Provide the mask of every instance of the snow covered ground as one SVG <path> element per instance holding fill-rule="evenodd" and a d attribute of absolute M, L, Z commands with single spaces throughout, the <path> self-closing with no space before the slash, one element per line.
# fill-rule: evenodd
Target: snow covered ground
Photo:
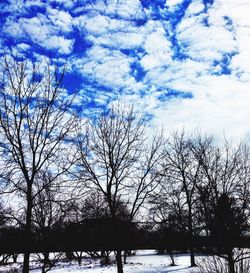
<path fill-rule="evenodd" d="M 199 272 L 198 268 L 190 268 L 189 265 L 190 260 L 188 255 L 177 255 L 176 260 L 177 266 L 169 266 L 170 260 L 168 256 L 164 255 L 157 255 L 156 251 L 152 250 L 145 250 L 141 251 L 137 251 L 135 256 L 129 257 L 127 259 L 127 263 L 124 267 L 124 273 L 173 273 L 192 273 Z M 60 263 L 49 272 L 54 273 L 78 273 L 82 272 L 91 273 L 116 273 L 116 265 L 114 264 L 107 266 L 100 266 L 99 260 L 95 260 L 87 258 L 83 260 L 83 265 L 79 266 L 75 263 Z M 33 273 L 39 273 L 42 271 L 40 269 L 36 269 L 31 271 Z"/>

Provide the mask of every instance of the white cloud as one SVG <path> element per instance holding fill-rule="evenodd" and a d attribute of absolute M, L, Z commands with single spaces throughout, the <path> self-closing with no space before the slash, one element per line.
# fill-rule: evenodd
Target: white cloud
<path fill-rule="evenodd" d="M 26 53 L 28 53 L 31 48 L 32 47 L 28 44 L 24 43 L 21 43 L 17 44 L 15 48 L 12 49 L 12 53 L 15 55 Z"/>
<path fill-rule="evenodd" d="M 85 29 L 87 33 L 91 35 L 100 35 L 105 34 L 111 32 L 124 31 L 128 31 L 128 28 L 131 28 L 131 24 L 127 21 L 119 19 L 112 18 L 106 15 L 100 14 L 97 12 L 92 12 L 81 16 L 73 18 L 73 24 L 81 30 Z"/>
<path fill-rule="evenodd" d="M 206 26 L 202 23 L 203 15 L 189 18 L 184 18 L 180 24 L 177 29 L 177 37 L 179 41 L 185 49 L 185 51 L 191 58 L 199 60 L 211 61 L 216 60 L 220 60 L 223 54 L 237 50 L 237 42 L 235 41 L 233 33 L 227 30 L 225 26 L 218 26 L 216 25 Z"/>
<path fill-rule="evenodd" d="M 159 125 L 165 125 L 166 131 L 184 127 L 191 131 L 198 127 L 221 136 L 225 133 L 236 138 L 250 133 L 249 117 L 250 113 L 250 71 L 249 67 L 250 53 L 249 47 L 250 37 L 248 16 L 249 12 L 249 1 L 239 0 L 215 0 L 213 5 L 209 6 L 206 14 L 203 2 L 198 0 L 191 3 L 174 33 L 176 40 L 174 45 L 166 33 L 166 29 L 173 34 L 170 23 L 159 20 L 150 20 L 151 9 L 147 11 L 148 20 L 146 24 L 139 27 L 127 20 L 135 16 L 129 11 L 134 9 L 134 14 L 144 15 L 138 2 L 134 1 L 138 6 L 133 7 L 133 2 L 128 1 L 127 11 L 122 0 L 119 5 L 115 5 L 113 1 L 107 1 L 107 6 L 102 2 L 89 8 L 90 13 L 74 20 L 74 24 L 79 26 L 86 36 L 94 45 L 83 59 L 76 62 L 82 74 L 99 83 L 113 88 L 115 94 L 100 92 L 96 97 L 97 102 L 104 103 L 117 95 L 116 90 L 123 89 L 119 97 L 121 101 L 134 104 L 138 109 L 154 115 L 153 123 Z M 184 99 L 174 96 L 164 101 L 159 101 L 159 96 L 168 92 L 169 89 L 192 93 L 194 98 Z M 147 72 L 144 78 L 138 82 L 132 77 L 130 65 L 137 61 Z M 127 48 L 142 47 L 144 52 L 131 57 L 119 52 L 120 47 Z M 167 0 L 166 5 L 169 11 L 174 11 L 182 5 L 183 0 Z M 178 44 L 179 50 L 187 57 L 182 60 L 174 59 L 173 48 Z M 231 75 L 214 75 L 215 71 L 220 73 L 224 65 L 233 70 Z M 220 63 L 226 56 L 229 63 Z M 213 66 L 216 60 L 218 66 Z M 231 54 L 235 54 L 231 60 Z"/>
<path fill-rule="evenodd" d="M 161 28 L 159 28 L 147 36 L 144 46 L 144 48 L 147 53 L 142 59 L 141 62 L 142 66 L 147 70 L 149 70 L 156 67 L 164 65 L 168 65 L 171 60 L 172 54 L 171 45 L 165 35 L 165 31 Z"/>
<path fill-rule="evenodd" d="M 250 101 L 249 84 L 238 82 L 231 78 L 226 76 L 220 77 L 206 77 L 201 78 L 194 89 L 194 98 L 185 100 L 175 99 L 171 100 L 168 104 L 160 106 L 155 112 L 156 119 L 155 122 L 159 125 L 164 125 L 167 130 L 181 129 L 185 127 L 187 131 L 192 131 L 197 128 L 207 131 L 209 133 L 213 133 L 217 136 L 223 137 L 224 132 L 228 137 L 239 138 L 250 133 L 250 127 L 247 126 L 250 113 L 249 103 Z"/>
<path fill-rule="evenodd" d="M 165 6 L 166 5 L 169 9 L 169 10 L 173 12 L 174 10 L 175 12 L 176 7 L 184 1 L 182 0 L 166 0 Z"/>
<path fill-rule="evenodd" d="M 154 27 L 152 24 L 147 24 L 144 26 L 138 27 L 132 22 L 120 19 L 109 18 L 109 15 L 100 15 L 95 13 L 86 15 L 82 15 L 78 17 L 74 18 L 73 23 L 75 27 L 78 27 L 81 32 L 84 33 L 85 37 L 96 45 L 101 45 L 115 48 L 116 49 L 124 48 L 127 49 L 139 47 L 143 44 L 148 33 L 152 32 Z"/>
<path fill-rule="evenodd" d="M 233 21 L 236 26 L 249 26 L 250 22 L 249 22 L 250 2 L 247 0 L 236 0 L 238 1 L 232 0 L 216 0 L 212 8 L 211 7 L 211 12 L 217 14 L 218 16 L 222 16 L 226 15 L 230 17 Z"/>
<path fill-rule="evenodd" d="M 17 23 L 13 23 L 13 18 L 9 19 L 6 23 L 3 29 L 6 34 L 16 39 L 20 39 L 29 37 L 32 42 L 37 44 L 47 49 L 52 50 L 58 50 L 59 53 L 64 54 L 69 54 L 73 48 L 74 40 L 65 38 L 66 37 L 61 36 L 61 32 L 69 32 L 71 29 L 71 18 L 69 14 L 65 12 L 56 11 L 48 8 L 49 12 L 49 16 L 50 20 L 44 15 L 39 12 L 36 17 L 28 18 L 20 18 Z M 53 24 L 50 23 L 53 22 Z"/>
<path fill-rule="evenodd" d="M 57 9 L 47 8 L 48 18 L 50 19 L 54 26 L 58 27 L 62 32 L 70 32 L 72 29 L 72 19 L 71 15 L 67 12 L 58 10 Z"/>
<path fill-rule="evenodd" d="M 59 50 L 57 51 L 61 54 L 67 54 L 71 53 L 71 52 L 73 48 L 74 40 L 66 39 L 64 37 L 56 36 L 51 36 L 47 38 L 49 39 L 44 40 L 43 45 L 45 47 L 48 49 L 55 50 Z"/>
<path fill-rule="evenodd" d="M 9 12 L 17 14 L 22 14 L 25 10 L 25 8 L 23 0 L 10 0 L 7 2 L 9 2 L 8 4 L 4 3 L 0 3 L 0 7 L 2 12 Z"/>
<path fill-rule="evenodd" d="M 134 104 L 140 109 L 155 116 L 155 124 L 165 124 L 173 129 L 185 127 L 192 130 L 198 127 L 204 127 L 209 131 L 220 134 L 232 126 L 237 129 L 230 134 L 243 134 L 246 129 L 247 118 L 244 113 L 248 113 L 249 96 L 247 92 L 248 83 L 246 83 L 247 55 L 241 55 L 247 38 L 247 34 L 236 33 L 230 29 L 224 17 L 226 13 L 218 13 L 216 8 L 210 7 L 207 14 L 204 13 L 204 4 L 200 1 L 195 1 L 190 5 L 176 31 L 176 38 L 182 52 L 186 54 L 188 58 L 181 60 L 175 60 L 173 54 L 173 45 L 165 30 L 168 25 L 163 22 L 149 19 L 145 25 L 138 27 L 125 19 L 131 16 L 129 12 L 122 14 L 118 7 L 111 1 L 107 6 L 102 3 L 95 6 L 90 13 L 74 19 L 74 25 L 79 27 L 84 33 L 86 38 L 92 41 L 94 45 L 87 53 L 85 57 L 77 61 L 77 66 L 82 74 L 102 85 L 113 88 L 114 93 L 101 92 L 95 96 L 97 103 L 104 104 L 112 98 L 117 96 L 116 90 L 122 90 L 119 100 Z M 159 101 L 159 96 L 168 92 L 169 89 L 192 93 L 194 98 L 186 99 L 172 97 L 164 101 Z M 213 76 L 213 73 L 222 71 L 220 61 L 228 55 L 238 52 L 230 62 L 230 56 L 226 65 L 234 71 L 231 76 Z M 137 83 L 131 73 L 131 65 L 137 61 L 147 72 L 144 79 Z M 119 52 L 119 48 L 135 48 L 142 47 L 144 52 L 131 57 Z M 166 6 L 175 10 L 182 1 L 166 1 Z M 243 71 L 245 82 L 240 82 L 236 76 L 236 72 Z M 115 13 L 124 19 L 110 18 L 110 15 Z M 244 37 L 244 42 L 240 42 L 239 36 Z M 214 66 L 213 61 L 217 61 L 218 65 Z M 206 19 L 209 25 L 203 24 Z M 243 59 L 246 60 L 243 67 Z M 150 12 L 147 13 L 150 18 Z"/>
<path fill-rule="evenodd" d="M 86 8 L 88 8 L 93 9 L 97 11 L 103 12 L 107 15 L 110 15 L 119 17 L 125 19 L 140 19 L 145 17 L 145 14 L 142 8 L 141 4 L 139 0 L 127 1 L 129 0 L 119 0 L 121 1 L 113 0 L 110 0 L 106 1 L 97 1 L 96 5 L 92 5 Z"/>
<path fill-rule="evenodd" d="M 40 42 L 46 39 L 54 32 L 53 30 L 48 23 L 46 17 L 43 15 L 39 14 L 37 17 L 29 18 L 31 19 L 23 18 L 19 20 L 20 26 L 24 31 L 23 35 L 28 34 L 32 40 L 33 39 L 35 41 Z"/>
<path fill-rule="evenodd" d="M 142 98 L 139 93 L 133 94 L 126 94 L 118 99 L 134 104 L 139 108 L 154 115 L 153 124 L 158 125 L 165 125 L 166 130 L 180 129 L 185 128 L 190 131 L 198 128 L 217 135 L 223 137 L 224 133 L 230 137 L 237 138 L 250 135 L 250 126 L 248 121 L 250 114 L 250 71 L 249 67 L 250 57 L 249 43 L 250 37 L 249 26 L 250 22 L 247 18 L 249 7 L 246 1 L 217 1 L 208 9 L 208 13 L 198 14 L 204 10 L 204 6 L 199 0 L 192 3 L 177 29 L 177 41 L 188 58 L 181 61 L 173 59 L 172 50 L 169 41 L 163 31 L 160 36 L 155 27 L 153 33 L 147 32 L 144 47 L 146 54 L 141 61 L 142 66 L 148 71 L 143 82 L 147 91 Z M 190 92 L 194 95 L 192 99 L 173 98 L 161 102 L 158 99 L 158 95 L 167 92 L 168 88 L 184 92 Z M 222 64 L 233 70 L 231 75 L 214 76 L 215 71 L 220 73 Z M 181 1 L 172 1 L 172 8 L 177 6 Z M 228 58 L 227 63 L 219 63 L 226 57 Z M 217 61 L 218 65 L 214 66 L 213 61 Z M 146 43 L 154 36 L 151 43 Z M 231 61 L 230 54 L 235 54 Z M 209 25 L 203 24 L 206 19 Z M 232 20 L 231 24 L 225 16 Z"/>
<path fill-rule="evenodd" d="M 193 0 L 188 7 L 187 11 L 186 12 L 186 16 L 189 16 L 198 14 L 202 12 L 205 8 L 204 3 L 200 0 Z"/>
<path fill-rule="evenodd" d="M 17 47 L 21 50 L 28 50 L 28 45 L 19 40 L 26 36 L 34 43 L 49 49 L 56 50 L 60 53 L 71 54 L 75 40 L 69 38 L 75 29 L 79 30 L 83 38 L 93 44 L 87 50 L 70 57 L 71 71 L 76 71 L 89 80 L 78 95 L 79 104 L 89 96 L 89 100 L 93 100 L 98 104 L 104 105 L 119 95 L 120 100 L 135 104 L 138 108 L 148 113 L 155 115 L 154 124 L 166 124 L 167 129 L 187 127 L 189 131 L 199 127 L 221 135 L 225 129 L 231 135 L 239 136 L 250 131 L 248 119 L 250 115 L 250 65 L 250 22 L 249 18 L 250 4 L 249 0 L 215 0 L 212 5 L 205 6 L 201 0 L 193 0 L 178 23 L 171 27 L 171 20 L 156 19 L 156 14 L 162 12 L 162 17 L 171 12 L 173 17 L 183 3 L 183 0 L 166 0 L 165 9 L 160 7 L 157 11 L 152 8 L 143 9 L 139 0 L 107 0 L 94 1 L 90 4 L 76 7 L 76 1 L 57 0 L 58 7 L 47 5 L 47 14 L 38 14 L 32 18 L 20 18 L 15 22 L 14 17 L 10 16 L 3 27 L 3 32 L 7 35 L 15 38 L 18 43 Z M 184 99 L 173 96 L 163 101 L 159 100 L 160 95 L 168 93 L 168 89 L 193 93 L 193 98 Z M 11 8 L 19 14 L 25 13 L 28 4 L 24 7 L 21 1 L 17 1 L 16 9 L 12 0 Z M 148 20 L 144 25 L 137 24 L 138 19 Z M 140 72 L 136 71 L 137 67 L 142 70 L 142 77 L 136 77 Z M 223 69 L 231 71 L 230 75 L 223 75 Z M 105 86 L 104 90 L 98 90 L 95 86 Z M 43 5 L 40 1 L 36 0 L 33 5 Z M 69 10 L 60 10 L 61 5 Z"/>
<path fill-rule="evenodd" d="M 250 77 L 250 70 L 249 66 L 250 56 L 250 50 L 249 46 L 250 40 L 250 23 L 249 19 L 250 5 L 249 1 L 240 0 L 235 3 L 235 1 L 227 0 L 229 1 L 223 1 L 219 0 L 221 1 L 217 1 L 215 6 L 211 12 L 213 12 L 211 16 L 213 23 L 217 19 L 226 16 L 232 21 L 231 26 L 234 37 L 237 44 L 238 50 L 238 54 L 233 56 L 231 64 L 232 72 L 235 76 L 239 76 L 240 80 L 249 81 Z"/>
<path fill-rule="evenodd" d="M 136 90 L 141 84 L 137 84 L 133 77 L 131 77 L 130 72 L 130 65 L 133 59 L 123 54 L 117 50 L 111 50 L 97 46 L 90 49 L 87 54 L 89 59 L 85 59 L 85 63 L 83 63 L 79 71 L 85 76 L 87 76 L 98 82 L 102 85 L 118 90 L 124 88 L 127 90 Z"/>
<path fill-rule="evenodd" d="M 63 5 L 64 7 L 69 9 L 74 7 L 74 6 L 77 2 L 79 0 L 46 0 L 51 3 L 56 3 L 60 5 Z"/>
<path fill-rule="evenodd" d="M 139 47 L 143 43 L 144 39 L 144 37 L 139 33 L 134 33 L 119 32 L 111 34 L 106 34 L 98 37 L 92 36 L 88 36 L 88 39 L 96 45 L 101 45 L 111 47 L 117 49 L 131 49 Z"/>
<path fill-rule="evenodd" d="M 35 7 L 33 6 L 40 7 L 44 7 L 46 6 L 45 3 L 40 0 L 34 0 L 30 1 L 26 1 L 22 3 L 23 7 L 27 9 L 26 10 L 31 7 Z M 14 1 L 15 3 L 15 0 Z"/>

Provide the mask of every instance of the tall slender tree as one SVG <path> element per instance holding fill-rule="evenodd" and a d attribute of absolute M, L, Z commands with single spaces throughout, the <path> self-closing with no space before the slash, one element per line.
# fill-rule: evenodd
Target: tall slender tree
<path fill-rule="evenodd" d="M 37 194 L 34 188 L 34 183 L 42 170 L 50 171 L 51 176 L 50 183 L 65 173 L 71 164 L 70 160 L 70 152 L 66 152 L 67 148 L 64 141 L 74 132 L 76 118 L 69 110 L 72 101 L 66 98 L 63 93 L 61 86 L 65 71 L 65 67 L 60 71 L 58 67 L 51 68 L 49 61 L 43 68 L 41 64 L 31 63 L 27 61 L 17 61 L 12 58 L 6 57 L 1 60 L 0 105 L 0 142 L 1 164 L 2 170 L 1 175 L 2 181 L 6 182 L 8 188 L 18 193 L 26 199 L 25 210 L 25 229 L 26 243 L 23 266 L 23 273 L 29 273 L 29 268 L 30 248 L 33 204 L 34 199 Z M 45 183 L 38 191 L 42 191 L 47 187 Z"/>
<path fill-rule="evenodd" d="M 119 106 L 115 106 L 107 112 L 100 115 L 98 119 L 90 123 L 83 137 L 79 137 L 78 141 L 80 178 L 87 186 L 96 188 L 102 194 L 108 205 L 110 217 L 115 221 L 120 220 L 121 214 L 121 204 L 123 204 L 126 215 L 126 221 L 131 222 L 137 216 L 139 211 L 149 194 L 155 187 L 157 183 L 157 167 L 161 157 L 160 153 L 161 139 L 155 136 L 151 142 L 147 139 L 145 123 L 143 119 L 137 117 L 133 109 Z M 118 245 L 116 251 L 116 257 L 118 273 L 123 273 L 123 268 L 121 252 L 123 247 Z"/>
<path fill-rule="evenodd" d="M 163 165 L 163 176 L 165 177 L 164 181 L 171 184 L 173 195 L 175 191 L 179 196 L 178 198 L 179 206 L 186 210 L 187 214 L 187 227 L 188 238 L 190 253 L 190 262 L 191 266 L 196 266 L 195 260 L 194 249 L 194 210 L 196 199 L 196 187 L 200 179 L 200 167 L 201 169 L 200 161 L 196 161 L 191 148 L 192 146 L 192 137 L 187 137 L 184 132 L 175 132 L 166 142 Z"/>

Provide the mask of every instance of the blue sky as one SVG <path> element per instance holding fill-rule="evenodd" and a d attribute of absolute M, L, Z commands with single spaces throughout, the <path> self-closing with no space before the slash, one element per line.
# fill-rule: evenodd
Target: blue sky
<path fill-rule="evenodd" d="M 184 128 L 191 131 L 198 128 L 202 130 L 220 135 L 226 134 L 230 137 L 248 137 L 250 132 L 250 0 L 100 0 L 0 0 L 0 53 L 7 52 L 14 55 L 20 53 L 37 62 L 47 56 L 59 63 L 68 63 L 68 71 L 64 81 L 68 93 L 77 92 L 77 105 L 84 108 L 86 113 L 90 114 L 98 109 L 107 107 L 118 100 L 127 104 L 132 104 L 140 111 L 151 117 L 151 124 L 158 127 L 164 125 L 167 131 Z"/>

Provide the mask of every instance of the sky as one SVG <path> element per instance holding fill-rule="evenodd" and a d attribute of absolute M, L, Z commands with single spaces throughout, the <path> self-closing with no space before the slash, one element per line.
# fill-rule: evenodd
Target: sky
<path fill-rule="evenodd" d="M 0 0 L 0 54 L 9 53 L 15 55 L 20 54 L 34 61 L 42 61 L 46 56 L 61 64 L 67 62 L 68 70 L 63 83 L 69 94 L 76 93 L 76 106 L 83 108 L 87 115 L 91 115 L 99 109 L 106 108 L 118 101 L 134 107 L 148 117 L 148 121 L 154 128 L 164 126 L 166 132 L 184 128 L 188 131 L 199 130 L 220 136 L 224 135 L 237 139 L 250 136 L 250 0 L 99 0 Z"/>

